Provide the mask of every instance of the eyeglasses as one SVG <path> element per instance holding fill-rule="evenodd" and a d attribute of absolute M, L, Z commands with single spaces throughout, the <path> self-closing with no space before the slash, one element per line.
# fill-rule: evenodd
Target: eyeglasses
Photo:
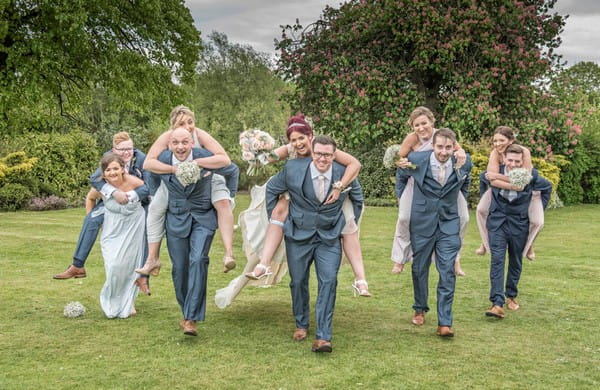
<path fill-rule="evenodd" d="M 322 158 L 329 159 L 333 158 L 334 155 L 331 153 L 326 153 L 314 152 L 313 154 L 317 159 Z"/>
<path fill-rule="evenodd" d="M 133 150 L 133 148 L 115 148 L 114 150 L 118 152 L 132 152 Z"/>

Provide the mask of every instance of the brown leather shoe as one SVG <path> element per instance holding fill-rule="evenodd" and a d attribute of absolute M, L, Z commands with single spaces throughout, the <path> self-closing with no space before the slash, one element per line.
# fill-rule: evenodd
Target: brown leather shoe
<path fill-rule="evenodd" d="M 195 322 L 196 324 L 196 321 L 190 320 L 183 320 L 183 323 L 179 325 L 182 326 L 184 334 L 190 336 L 197 336 L 197 332 Z"/>
<path fill-rule="evenodd" d="M 502 307 L 497 305 L 493 305 L 485 314 L 487 316 L 499 318 L 501 319 L 505 317 L 505 313 L 503 308 Z"/>
<path fill-rule="evenodd" d="M 86 276 L 86 272 L 84 267 L 77 267 L 73 265 L 70 265 L 65 271 L 59 274 L 54 275 L 53 278 L 56 279 L 60 280 L 74 278 L 85 278 Z"/>
<path fill-rule="evenodd" d="M 508 309 L 514 311 L 518 310 L 520 307 L 520 306 L 517 301 L 513 298 L 507 297 L 506 304 Z"/>
<path fill-rule="evenodd" d="M 313 342 L 312 347 L 312 351 L 315 352 L 326 352 L 331 353 L 332 351 L 332 346 L 331 342 L 326 340 L 317 339 Z"/>
<path fill-rule="evenodd" d="M 451 327 L 445 326 L 439 326 L 438 325 L 436 334 L 441 337 L 453 337 L 454 335 L 453 331 L 452 331 Z"/>
<path fill-rule="evenodd" d="M 416 312 L 416 310 L 412 318 L 412 322 L 414 325 L 421 326 L 425 323 L 425 312 Z"/>
<path fill-rule="evenodd" d="M 137 285 L 142 293 L 149 296 L 150 294 L 151 296 L 151 291 L 150 291 L 148 283 L 148 279 L 144 277 L 140 277 L 135 281 L 135 285 Z"/>
<path fill-rule="evenodd" d="M 293 334 L 293 340 L 296 341 L 302 341 L 306 339 L 308 334 L 307 329 L 301 328 L 296 328 Z"/>

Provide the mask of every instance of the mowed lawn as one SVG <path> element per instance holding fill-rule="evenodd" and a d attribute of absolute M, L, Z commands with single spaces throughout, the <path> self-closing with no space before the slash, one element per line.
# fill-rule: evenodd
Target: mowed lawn
<path fill-rule="evenodd" d="M 162 252 L 163 268 L 160 276 L 151 279 L 152 296 L 139 296 L 136 305 L 138 316 L 123 320 L 106 320 L 99 304 L 99 293 L 105 278 L 99 244 L 95 247 L 86 265 L 88 278 L 57 281 L 51 276 L 69 266 L 85 210 L 79 209 L 45 212 L 0 213 L 0 389 L 192 389 L 375 389 L 488 388 L 495 389 L 600 388 L 600 205 L 585 205 L 547 211 L 545 227 L 536 243 L 537 260 L 525 261 L 518 298 L 522 308 L 500 321 L 485 317 L 489 286 L 489 256 L 478 257 L 474 253 L 479 241 L 473 213 L 462 255 L 463 268 L 468 275 L 457 280 L 454 308 L 454 339 L 435 337 L 437 272 L 432 268 L 430 279 L 430 311 L 422 328 L 411 325 L 412 285 L 409 269 L 400 275 L 392 275 L 389 257 L 397 213 L 397 209 L 368 207 L 362 223 L 361 240 L 372 298 L 354 298 L 350 286 L 354 277 L 348 264 L 340 269 L 334 324 L 333 354 L 317 354 L 310 352 L 310 341 L 294 342 L 290 339 L 294 328 L 287 275 L 282 284 L 269 288 L 246 288 L 231 306 L 221 311 L 214 304 L 214 290 L 223 287 L 244 268 L 239 231 L 235 233 L 238 268 L 227 275 L 222 272 L 220 238 L 215 235 L 209 271 L 207 321 L 198 325 L 199 337 L 184 336 L 178 326 L 181 315 L 174 296 L 166 247 Z M 88 308 L 84 317 L 73 319 L 65 318 L 61 312 L 68 301 L 80 301 Z M 239 195 L 236 213 L 248 205 L 248 196 Z M 313 271 L 311 290 L 313 316 L 316 282 Z M 314 320 L 308 338 L 314 337 Z"/>

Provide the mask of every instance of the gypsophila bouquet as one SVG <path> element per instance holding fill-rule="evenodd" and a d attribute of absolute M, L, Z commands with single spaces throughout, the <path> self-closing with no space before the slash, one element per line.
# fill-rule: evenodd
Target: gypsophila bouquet
<path fill-rule="evenodd" d="M 239 140 L 242 150 L 242 159 L 250 164 L 246 173 L 250 176 L 257 175 L 262 168 L 269 162 L 269 159 L 278 159 L 277 155 L 274 151 L 275 143 L 274 139 L 266 132 L 259 129 L 251 129 L 243 132 L 239 135 Z"/>
<path fill-rule="evenodd" d="M 524 168 L 516 168 L 511 170 L 508 174 L 511 184 L 518 187 L 523 188 L 532 180 L 532 176 L 528 170 Z"/>
<path fill-rule="evenodd" d="M 176 174 L 177 179 L 180 181 L 183 186 L 185 186 L 196 183 L 200 177 L 200 169 L 197 164 L 193 161 L 188 161 L 178 164 Z"/>
<path fill-rule="evenodd" d="M 76 301 L 72 301 L 67 304 L 64 308 L 63 313 L 65 317 L 71 318 L 75 318 L 84 315 L 86 311 L 86 308 L 81 303 Z"/>
<path fill-rule="evenodd" d="M 400 145 L 396 144 L 393 144 L 387 148 L 384 154 L 383 160 L 383 164 L 385 168 L 396 168 L 396 163 L 399 159 L 400 158 L 398 154 L 398 153 L 400 149 Z"/>

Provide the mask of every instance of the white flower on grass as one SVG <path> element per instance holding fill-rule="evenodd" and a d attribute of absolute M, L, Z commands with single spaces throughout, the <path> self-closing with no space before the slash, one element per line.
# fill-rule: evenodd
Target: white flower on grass
<path fill-rule="evenodd" d="M 179 181 L 185 186 L 196 183 L 200 177 L 200 169 L 197 164 L 193 161 L 189 161 L 181 163 L 177 167 L 176 176 Z"/>
<path fill-rule="evenodd" d="M 518 187 L 523 188 L 532 180 L 532 176 L 528 170 L 524 168 L 516 168 L 511 170 L 508 174 L 511 184 Z"/>
<path fill-rule="evenodd" d="M 64 316 L 70 318 L 75 318 L 84 315 L 86 311 L 86 309 L 84 305 L 77 301 L 73 301 L 65 305 L 63 312 Z"/>

